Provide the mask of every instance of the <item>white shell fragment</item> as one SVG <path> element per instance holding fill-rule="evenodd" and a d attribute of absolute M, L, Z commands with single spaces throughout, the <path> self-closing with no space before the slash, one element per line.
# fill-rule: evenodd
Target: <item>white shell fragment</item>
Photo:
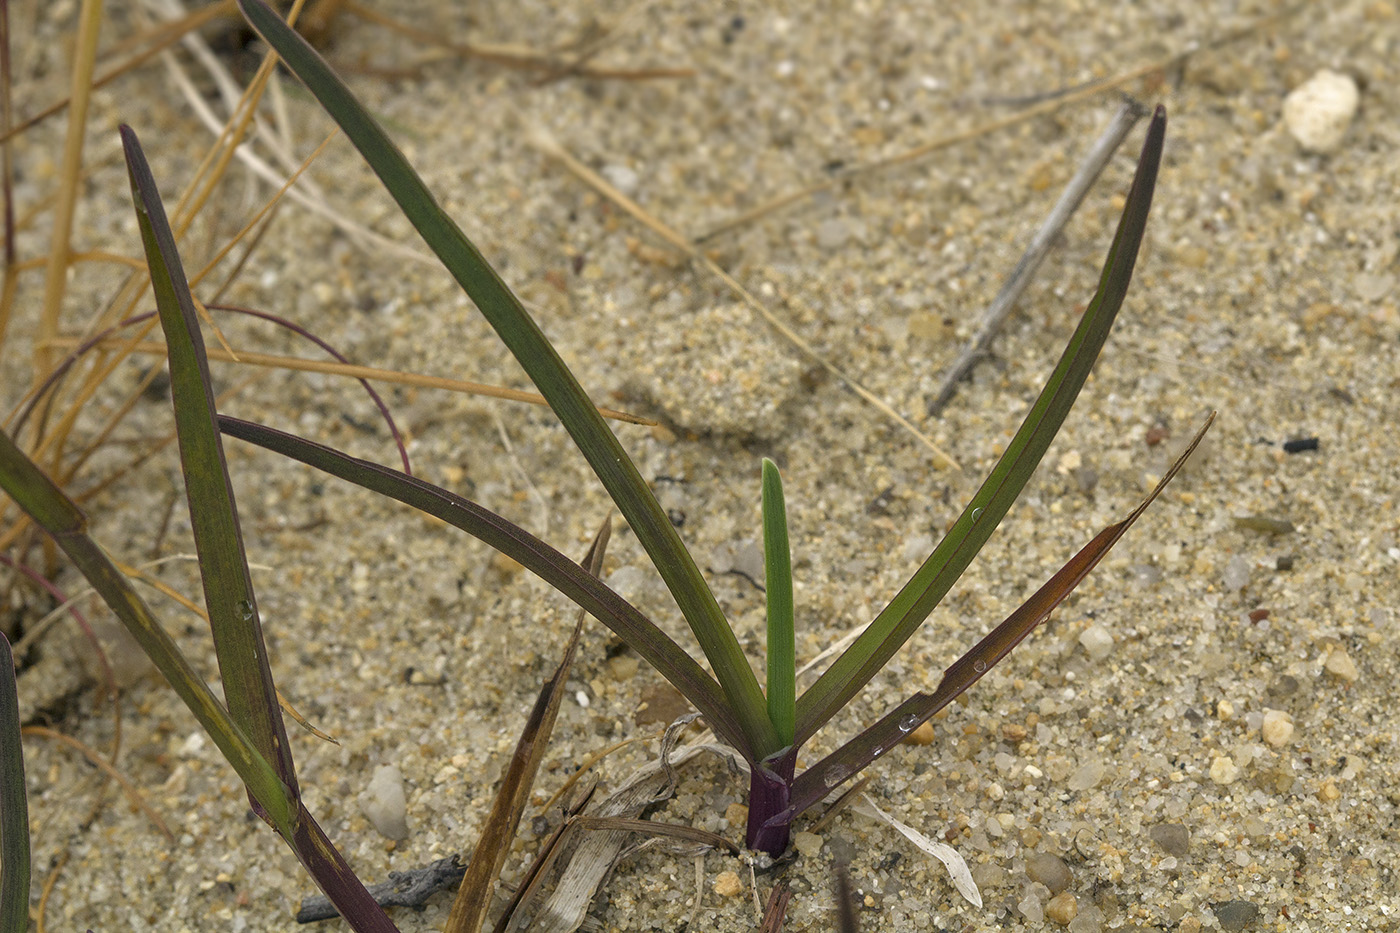
<path fill-rule="evenodd" d="M 1330 153 L 1337 150 L 1358 109 L 1360 93 L 1355 82 L 1350 76 L 1322 68 L 1305 82 L 1287 95 L 1283 105 L 1283 117 L 1289 132 L 1304 149 L 1319 153 Z"/>
<path fill-rule="evenodd" d="M 400 840 L 408 836 L 406 816 L 406 797 L 403 787 L 403 775 L 399 768 L 393 765 L 385 765 L 376 768 L 368 787 L 359 797 L 359 803 L 363 812 L 380 834 L 389 839 Z"/>

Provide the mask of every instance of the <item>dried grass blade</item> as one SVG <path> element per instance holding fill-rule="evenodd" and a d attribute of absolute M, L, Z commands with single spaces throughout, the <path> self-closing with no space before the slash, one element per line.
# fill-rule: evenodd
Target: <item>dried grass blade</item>
<path fill-rule="evenodd" d="M 859 933 L 858 913 L 847 866 L 844 862 L 837 862 L 834 867 L 834 883 L 837 914 L 837 928 L 840 933 Z"/>
<path fill-rule="evenodd" d="M 758 933 L 780 933 L 785 917 L 787 907 L 791 897 L 791 891 L 787 881 L 781 881 L 771 889 L 769 897 L 765 907 Z"/>
<path fill-rule="evenodd" d="M 742 853 L 738 845 L 713 832 L 679 824 L 666 823 L 638 818 L 589 816 L 580 816 L 576 822 L 581 828 L 591 830 L 633 832 L 657 836 L 669 836 L 727 851 L 736 856 Z"/>
<path fill-rule="evenodd" d="M 867 797 L 863 797 L 852 809 L 858 812 L 891 826 L 922 851 L 936 859 L 944 865 L 954 886 L 967 901 L 977 908 L 983 907 L 983 901 L 978 888 L 964 859 L 956 850 L 944 843 L 940 843 L 884 812 Z"/>
<path fill-rule="evenodd" d="M 444 933 L 479 933 L 536 777 L 564 694 L 564 686 L 572 666 L 582 629 L 585 613 L 580 610 L 563 658 L 552 675 L 543 685 L 517 744 L 452 906 Z M 599 529 L 581 566 L 596 578 L 599 574 L 611 532 L 610 516 Z"/>

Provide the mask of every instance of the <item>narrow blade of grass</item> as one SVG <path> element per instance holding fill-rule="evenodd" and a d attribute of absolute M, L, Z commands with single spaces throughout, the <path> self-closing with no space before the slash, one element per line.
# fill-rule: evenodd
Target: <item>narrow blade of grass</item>
<path fill-rule="evenodd" d="M 1098 564 L 1168 485 L 1197 447 L 1217 415 L 1211 414 L 1182 454 L 1145 499 L 1124 519 L 1103 529 L 1012 614 L 948 668 L 933 694 L 917 693 L 865 731 L 804 772 L 794 781 L 791 815 L 796 815 L 825 797 L 835 787 L 856 774 L 901 742 L 908 734 L 971 687 L 1039 625 Z"/>
<path fill-rule="evenodd" d="M 767 702 L 769 717 L 783 746 L 792 745 L 795 733 L 796 667 L 795 658 L 794 603 L 791 558 L 784 497 L 780 473 L 772 461 L 766 458 L 762 462 L 762 504 L 767 612 Z"/>
<path fill-rule="evenodd" d="M 30 851 L 27 800 L 14 661 L 8 640 L 0 633 L 0 933 L 26 933 L 29 916 Z"/>
<path fill-rule="evenodd" d="M 479 933 L 534 782 L 554 725 L 582 630 L 584 613 L 581 609 L 563 657 L 552 676 L 544 684 L 518 741 L 511 760 L 455 898 L 444 933 Z M 596 535 L 582 563 L 582 568 L 595 577 L 599 576 L 611 531 L 610 516 Z"/>
<path fill-rule="evenodd" d="M 178 445 L 209 619 L 230 715 L 251 735 L 262 754 L 271 761 L 294 798 L 297 793 L 296 775 L 261 630 L 233 494 L 217 423 L 208 364 L 194 304 L 155 182 L 134 131 L 123 125 L 121 135 L 158 312 L 166 338 Z"/>
<path fill-rule="evenodd" d="M 224 433 L 263 447 L 440 518 L 517 561 L 584 609 L 621 637 L 694 704 L 717 734 L 747 757 L 753 753 L 718 684 L 686 652 L 637 609 L 566 556 L 518 526 L 471 501 L 422 480 L 265 426 L 221 415 L 219 424 Z"/>
<path fill-rule="evenodd" d="M 805 741 L 863 688 L 915 631 L 970 564 L 1019 495 L 1054 438 L 1088 376 L 1126 294 L 1145 227 L 1163 147 L 1166 113 L 1158 107 L 1150 124 L 1138 168 L 1095 295 L 1047 383 L 1005 452 L 941 543 L 883 611 L 797 702 L 797 743 Z"/>
<path fill-rule="evenodd" d="M 258 751 L 154 617 L 148 607 L 87 531 L 86 516 L 15 444 L 8 434 L 0 432 L 0 487 L 50 535 L 117 616 L 201 724 L 276 826 L 290 826 L 295 812 L 287 790 L 267 760 Z"/>
<path fill-rule="evenodd" d="M 312 47 L 260 0 L 239 0 L 239 6 L 253 28 L 271 45 L 341 127 L 399 205 L 403 213 L 474 302 L 548 402 L 612 498 L 662 576 L 713 669 L 751 745 L 762 756 L 779 748 L 758 682 L 714 596 L 673 526 L 629 457 L 562 359 L 519 301 L 470 240 L 440 206 L 398 148 Z"/>

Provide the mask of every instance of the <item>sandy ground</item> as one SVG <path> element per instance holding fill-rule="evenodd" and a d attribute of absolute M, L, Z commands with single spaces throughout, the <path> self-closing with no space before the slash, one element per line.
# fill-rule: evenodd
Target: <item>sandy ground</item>
<path fill-rule="evenodd" d="M 673 228 L 696 237 L 766 199 L 1020 112 L 1029 98 L 1198 49 L 1188 60 L 1125 88 L 1171 111 L 1166 157 L 1138 277 L 1096 373 L 1026 494 L 961 584 L 887 670 L 808 749 L 824 752 L 943 669 L 1101 527 L 1126 513 L 1212 408 L 1222 415 L 1196 461 L 1076 596 L 941 723 L 931 746 L 900 748 L 875 767 L 869 795 L 894 817 L 954 846 L 970 864 L 986 904 L 965 903 L 937 865 L 886 826 L 847 811 L 785 873 L 794 893 L 787 930 L 832 929 L 831 865 L 849 859 L 866 930 L 1060 929 L 1396 930 L 1400 771 L 1392 686 L 1400 658 L 1400 446 L 1400 287 L 1400 9 L 1390 0 L 1316 4 L 1213 49 L 1209 43 L 1280 11 L 1279 3 L 778 3 L 395 3 L 380 8 L 443 36 L 549 47 L 601 22 L 619 27 L 598 61 L 617 67 L 691 66 L 688 80 L 557 80 L 448 57 L 398 79 L 361 73 L 352 80 L 600 400 L 663 419 L 665 430 L 619 429 L 644 474 L 653 479 L 757 664 L 763 601 L 754 585 L 760 456 L 774 456 L 785 471 L 797 577 L 800 655 L 808 658 L 872 617 L 919 563 L 1010 437 L 1092 291 L 1142 135 L 1135 132 L 1070 225 L 977 374 L 938 419 L 924 413 L 945 369 L 1119 100 L 1109 91 L 850 181 L 708 241 L 713 256 L 795 331 L 958 459 L 959 473 L 802 355 L 717 282 L 528 145 L 539 127 Z M 293 744 L 311 809 L 365 879 L 470 849 L 523 716 L 563 646 L 573 614 L 545 588 L 456 533 L 235 442 L 229 449 L 280 689 L 340 747 L 298 731 Z M 38 739 L 25 742 L 37 874 L 67 855 L 47 907 L 49 929 L 290 930 L 293 906 L 313 888 L 285 847 L 250 814 L 232 772 L 164 685 L 146 675 L 126 691 L 121 769 L 173 826 L 174 844 L 114 795 L 89 826 L 95 772 L 68 750 Z M 365 364 L 519 386 L 524 378 L 442 270 L 379 245 L 366 247 L 310 211 L 288 204 L 229 297 L 293 317 Z M 607 510 L 606 498 L 547 411 L 434 391 L 387 389 L 419 472 L 500 511 L 576 555 Z M 80 246 L 139 253 L 116 148 L 116 122 L 137 127 L 169 195 L 183 188 L 208 137 L 164 69 L 154 65 L 100 93 Z M 591 930 L 750 930 L 756 924 L 745 864 L 718 853 L 696 860 L 658 847 L 623 862 L 590 913 Z M 616 741 L 655 733 L 661 680 L 590 623 L 539 788 L 548 795 L 587 757 Z M 275 372 L 242 389 L 224 407 L 386 463 L 396 457 L 372 406 L 352 381 Z M 165 455 L 109 490 L 92 508 L 100 540 L 127 561 L 188 552 L 188 523 L 180 508 L 153 554 L 179 471 Z M 1324 67 L 1356 80 L 1361 109 L 1334 153 L 1306 153 L 1282 124 L 1283 97 Z M 411 251 L 421 246 L 342 139 L 311 172 L 332 207 Z M 719 762 L 702 759 L 653 817 L 743 835 L 723 818 L 747 788 Z M 398 69 L 426 50 L 347 16 L 327 51 L 339 67 Z M 189 240 L 190 258 L 209 257 L 270 192 L 239 168 Z M 633 538 L 616 535 L 607 579 L 691 644 Z M 392 843 L 373 828 L 356 800 L 384 763 L 403 772 L 409 835 Z M 21 197 L 38 199 L 59 152 L 61 121 L 20 141 Z M 53 725 L 101 749 L 112 725 L 90 686 L 70 696 Z M 126 458 L 124 443 L 168 429 L 168 404 L 144 402 L 90 476 Z M 282 99 L 302 158 L 330 124 L 289 81 Z M 171 602 L 156 603 L 173 634 L 212 673 L 207 631 Z M 259 325 L 228 323 L 234 345 L 313 356 L 299 340 Z M 21 113 L 59 93 L 62 60 L 36 44 L 20 64 L 48 61 L 47 77 L 22 86 Z M 654 737 L 608 757 L 596 774 L 611 787 L 657 754 Z M 116 274 L 83 272 L 74 281 L 75 321 L 110 295 Z M 72 11 L 58 4 L 22 26 L 58 50 Z M 424 912 L 394 915 L 403 930 L 439 929 L 451 898 L 441 895 Z M 510 878 L 558 816 L 529 814 Z M 160 575 L 194 594 L 191 565 L 174 561 Z M 105 406 L 138 376 L 121 369 Z M 715 883 L 736 871 L 740 894 Z M 225 387 L 247 373 L 221 366 Z"/>

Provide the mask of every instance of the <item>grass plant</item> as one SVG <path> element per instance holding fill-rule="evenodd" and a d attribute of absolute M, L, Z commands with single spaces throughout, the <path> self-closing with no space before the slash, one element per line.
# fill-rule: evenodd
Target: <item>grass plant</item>
<path fill-rule="evenodd" d="M 614 631 L 680 691 L 750 766 L 748 846 L 774 856 L 786 850 L 793 821 L 874 762 L 973 684 L 1013 649 L 1076 587 L 1140 516 L 1189 456 L 1201 434 L 1128 517 L 1099 533 L 1016 611 L 949 668 L 934 692 L 915 694 L 832 753 L 797 774 L 798 751 L 875 677 L 951 589 L 1016 501 L 1069 413 L 1123 305 L 1145 228 L 1165 135 L 1165 113 L 1157 110 L 1094 296 L 1018 432 L 938 546 L 862 633 L 804 693 L 797 693 L 795 636 L 798 616 L 781 476 L 771 460 L 760 464 L 767 614 L 766 683 L 761 686 L 724 613 L 676 529 L 593 401 L 516 296 L 432 195 L 387 134 L 312 48 L 261 0 L 238 0 L 242 12 L 347 134 L 423 239 L 478 307 L 560 420 L 649 556 L 690 628 L 710 670 L 596 576 L 607 534 L 603 532 L 582 564 L 478 504 L 411 475 L 273 429 L 218 414 L 196 306 L 183 268 L 176 237 L 135 133 L 124 128 L 122 138 L 147 264 L 168 351 L 179 448 L 209 619 L 224 688 L 222 702 L 180 652 L 115 563 L 87 532 L 84 513 L 51 475 L 56 462 L 0 433 L 0 485 L 30 518 L 50 535 L 133 634 L 245 783 L 252 807 L 287 843 L 344 917 L 358 930 L 395 930 L 303 803 L 268 659 L 223 448 L 224 436 L 252 442 L 442 519 L 516 560 Z M 548 732 L 577 639 L 577 628 L 564 662 L 544 687 L 448 924 L 452 931 L 479 930 Z M 7 759 L 0 799 L 0 887 L 7 896 L 28 886 L 23 786 L 17 734 L 12 737 L 8 645 L 0 655 L 0 749 Z M 28 918 L 0 908 L 0 933 L 23 929 Z M 46 309 L 62 298 L 62 280 L 52 277 Z M 67 263 L 67 233 L 52 254 Z M 55 338 L 54 315 L 45 314 L 44 332 Z"/>

